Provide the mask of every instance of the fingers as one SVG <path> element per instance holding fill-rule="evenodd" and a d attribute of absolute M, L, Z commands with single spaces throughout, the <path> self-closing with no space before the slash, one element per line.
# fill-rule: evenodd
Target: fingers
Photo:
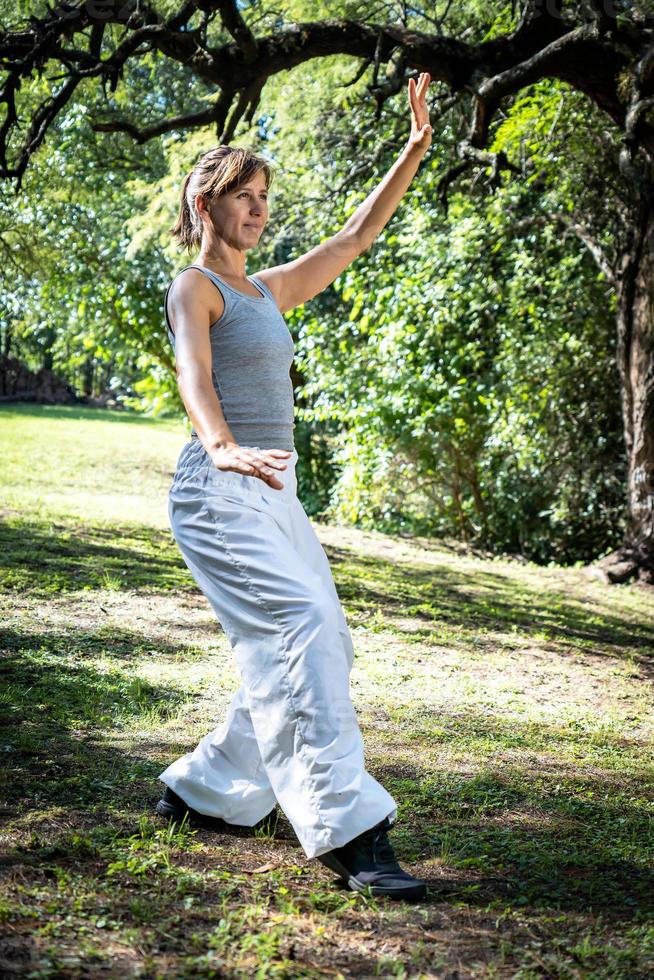
<path fill-rule="evenodd" d="M 413 98 L 416 97 L 421 100 L 431 80 L 431 75 L 427 72 L 421 72 L 417 84 L 415 78 L 411 77 L 408 82 L 409 90 L 409 96 L 413 104 Z"/>
<path fill-rule="evenodd" d="M 270 487 L 276 489 L 282 489 L 284 485 L 277 476 L 274 470 L 264 463 L 258 460 L 254 462 L 252 467 L 253 471 L 252 475 L 260 479 Z M 276 463 L 276 468 L 281 469 L 286 468 L 286 464 L 282 462 Z"/>
<path fill-rule="evenodd" d="M 260 472 L 255 470 L 252 475 L 258 478 L 267 485 L 275 489 L 281 489 L 284 485 L 274 473 L 270 472 L 271 473 Z"/>
<path fill-rule="evenodd" d="M 289 458 L 292 454 L 292 450 L 273 449 L 268 450 L 261 450 L 269 455 L 277 457 L 284 457 Z"/>
<path fill-rule="evenodd" d="M 283 485 L 275 474 L 274 470 L 265 465 L 258 463 L 253 463 L 246 466 L 246 475 L 253 476 L 261 480 L 268 485 L 274 488 L 281 488 Z"/>
<path fill-rule="evenodd" d="M 291 451 L 285 450 L 250 450 L 242 449 L 242 453 L 246 456 L 245 463 L 249 474 L 263 478 L 265 482 L 269 482 L 264 478 L 271 477 L 278 483 L 274 474 L 274 469 L 281 470 L 287 469 L 285 460 L 292 455 Z"/>
<path fill-rule="evenodd" d="M 416 95 L 415 80 L 412 78 L 410 78 L 408 84 L 408 94 L 411 107 L 414 112 L 416 111 Z"/>
<path fill-rule="evenodd" d="M 262 461 L 264 463 L 279 469 L 286 469 L 286 459 L 291 456 L 291 451 L 283 450 L 262 450 L 255 454 L 255 458 Z"/>

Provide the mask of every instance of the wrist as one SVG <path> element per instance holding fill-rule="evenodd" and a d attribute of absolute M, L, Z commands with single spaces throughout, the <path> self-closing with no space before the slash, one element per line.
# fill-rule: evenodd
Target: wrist
<path fill-rule="evenodd" d="M 408 140 L 402 151 L 402 156 L 409 159 L 418 160 L 422 159 L 426 154 L 431 144 L 431 141 L 427 142 L 426 144 Z"/>
<path fill-rule="evenodd" d="M 237 441 L 230 434 L 225 436 L 213 437 L 204 443 L 206 449 L 209 454 L 213 453 L 221 449 L 227 448 L 229 446 L 234 446 L 238 445 Z"/>

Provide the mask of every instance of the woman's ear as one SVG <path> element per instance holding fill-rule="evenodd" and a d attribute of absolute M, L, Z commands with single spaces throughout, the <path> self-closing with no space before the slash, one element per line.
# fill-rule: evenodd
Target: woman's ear
<path fill-rule="evenodd" d="M 197 210 L 200 215 L 204 212 L 211 218 L 210 207 L 210 200 L 207 195 L 203 193 L 196 195 L 195 201 Z"/>

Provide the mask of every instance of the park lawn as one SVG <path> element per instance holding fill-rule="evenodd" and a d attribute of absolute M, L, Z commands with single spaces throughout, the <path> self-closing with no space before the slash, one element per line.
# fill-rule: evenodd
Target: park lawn
<path fill-rule="evenodd" d="M 284 817 L 275 834 L 243 839 L 167 825 L 153 814 L 161 769 L 220 722 L 238 679 L 226 637 L 181 559 L 167 523 L 166 492 L 187 431 L 178 424 L 101 410 L 9 405 L 0 408 L 1 512 L 3 770 L 0 975 L 37 977 L 323 977 L 644 978 L 654 975 L 653 593 L 646 585 L 606 586 L 577 568 L 548 567 L 466 551 L 454 541 L 430 541 L 317 524 L 355 641 L 352 693 L 365 739 L 367 767 L 399 800 L 399 817 L 391 837 L 401 863 L 430 882 L 428 901 L 413 905 L 349 893 L 317 861 L 308 861 Z"/>

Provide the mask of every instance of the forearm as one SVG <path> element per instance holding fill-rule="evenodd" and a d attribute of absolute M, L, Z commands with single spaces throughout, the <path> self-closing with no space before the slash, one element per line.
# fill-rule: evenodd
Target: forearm
<path fill-rule="evenodd" d="M 210 377 L 202 366 L 191 363 L 179 369 L 177 373 L 178 389 L 187 412 L 202 444 L 209 453 L 228 444 L 237 442 L 230 430 L 224 416 L 220 402 Z"/>
<path fill-rule="evenodd" d="M 342 233 L 354 240 L 362 252 L 369 247 L 395 211 L 418 169 L 425 152 L 417 148 L 405 146 L 396 160 L 379 184 L 359 206 L 343 226 Z"/>

